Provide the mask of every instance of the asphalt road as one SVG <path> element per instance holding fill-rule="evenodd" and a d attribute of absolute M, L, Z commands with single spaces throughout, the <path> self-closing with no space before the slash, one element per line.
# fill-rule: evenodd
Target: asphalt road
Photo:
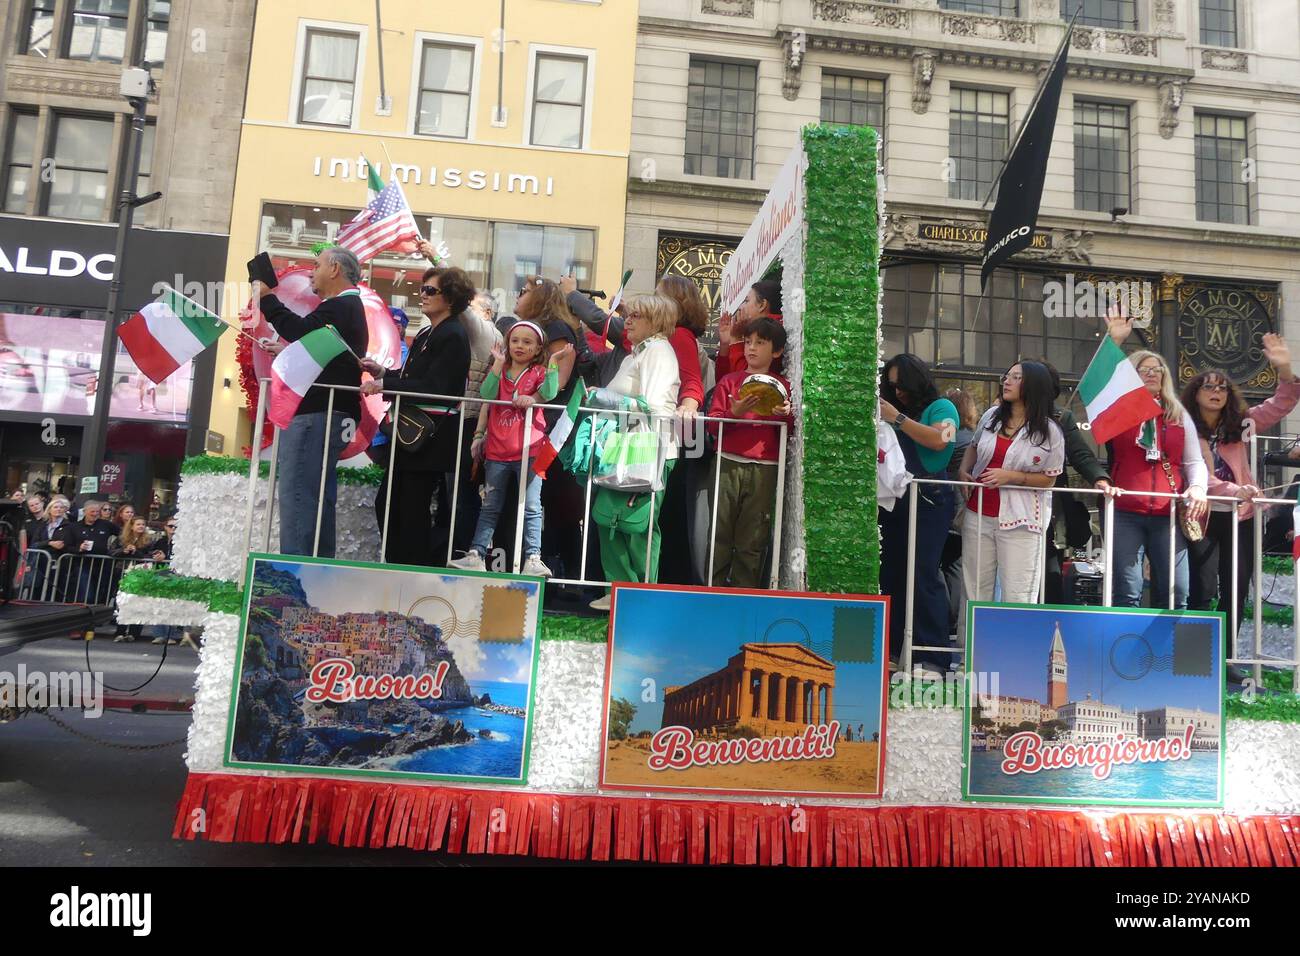
<path fill-rule="evenodd" d="M 540 863 L 518 858 L 478 857 L 399 850 L 344 849 L 327 846 L 274 846 L 176 841 L 170 837 L 176 805 L 187 777 L 182 757 L 190 713 L 139 713 L 107 711 L 94 720 L 72 709 L 52 712 L 58 719 L 102 744 L 78 737 L 36 712 L 0 725 L 0 866 L 477 866 L 516 866 Z M 109 685 L 128 689 L 145 681 L 158 666 L 162 648 L 149 643 L 115 644 L 102 637 L 90 642 L 91 663 Z M 42 640 L 0 654 L 0 671 L 14 674 L 22 663 L 31 671 L 85 671 L 85 642 L 63 638 Z M 160 674 L 135 696 L 155 700 L 191 699 L 196 653 L 188 648 L 171 647 Z M 132 746 L 163 744 L 152 750 L 122 750 L 107 743 Z"/>

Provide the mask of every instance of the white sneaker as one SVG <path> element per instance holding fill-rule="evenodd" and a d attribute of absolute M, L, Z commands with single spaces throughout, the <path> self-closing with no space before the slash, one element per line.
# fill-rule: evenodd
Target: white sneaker
<path fill-rule="evenodd" d="M 529 576 L 551 577 L 553 574 L 552 570 L 544 563 L 538 554 L 531 554 L 525 559 L 521 574 Z"/>
<path fill-rule="evenodd" d="M 589 607 L 595 610 L 606 611 L 610 610 L 611 604 L 610 594 L 606 594 L 590 602 Z"/>
<path fill-rule="evenodd" d="M 449 566 L 459 569 L 481 571 L 485 570 L 485 564 L 483 556 L 478 552 L 474 550 L 470 550 L 463 557 L 451 560 Z"/>

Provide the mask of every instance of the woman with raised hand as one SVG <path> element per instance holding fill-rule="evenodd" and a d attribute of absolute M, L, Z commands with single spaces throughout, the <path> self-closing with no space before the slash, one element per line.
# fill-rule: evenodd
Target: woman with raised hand
<path fill-rule="evenodd" d="M 1247 407 L 1236 386 L 1224 371 L 1210 370 L 1193 377 L 1184 387 L 1181 398 L 1193 420 L 1209 470 L 1208 493 L 1212 496 L 1238 498 L 1237 512 L 1239 519 L 1236 576 L 1236 619 L 1239 626 L 1249 589 L 1252 567 L 1254 498 L 1261 496 L 1251 471 L 1250 453 L 1244 439 L 1248 427 L 1263 431 L 1285 418 L 1300 403 L 1300 381 L 1293 373 L 1289 349 L 1283 337 L 1271 332 L 1263 336 L 1263 350 L 1278 379 L 1274 396 L 1257 406 Z M 1208 610 L 1217 598 L 1217 610 L 1232 614 L 1232 564 L 1233 504 L 1216 501 L 1212 503 L 1204 539 L 1189 546 L 1191 559 L 1189 609 Z"/>
<path fill-rule="evenodd" d="M 1187 539 L 1174 521 L 1174 579 L 1170 583 L 1170 509 L 1175 506 L 1173 498 L 1142 494 L 1148 491 L 1178 494 L 1186 500 L 1189 519 L 1200 520 L 1207 512 L 1207 470 L 1194 422 L 1175 394 L 1171 372 L 1162 355 L 1145 349 L 1128 355 L 1147 391 L 1161 407 L 1161 416 L 1120 433 L 1107 443 L 1112 483 L 1100 479 L 1095 485 L 1116 498 L 1113 537 L 1112 559 L 1114 563 L 1113 603 L 1117 606 L 1139 607 L 1143 589 L 1143 558 L 1150 564 L 1151 607 L 1168 608 L 1171 585 L 1175 610 L 1187 608 L 1189 581 Z M 1108 335 L 1119 346 L 1132 334 L 1133 318 L 1114 312 L 1106 317 Z"/>

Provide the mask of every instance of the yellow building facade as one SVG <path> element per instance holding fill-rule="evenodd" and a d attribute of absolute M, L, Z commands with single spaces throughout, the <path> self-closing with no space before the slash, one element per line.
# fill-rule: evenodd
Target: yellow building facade
<path fill-rule="evenodd" d="M 425 238 L 446 244 L 451 260 L 510 312 L 523 275 L 574 273 L 582 288 L 614 292 L 622 271 L 637 11 L 634 0 L 507 0 L 502 4 L 478 0 L 460 3 L 451 17 L 417 0 L 381 0 L 378 23 L 375 5 L 351 0 L 279 0 L 258 5 L 235 185 L 226 288 L 245 290 L 246 261 L 266 249 L 279 266 L 311 260 L 311 246 L 329 239 L 366 204 L 369 163 L 386 183 L 397 176 Z M 239 381 L 235 335 L 221 340 L 209 427 L 228 454 L 248 445 L 251 427 Z M 417 290 L 424 260 L 380 255 L 371 265 L 370 283 L 388 303 L 408 309 L 414 331 L 419 321 Z M 227 299 L 228 314 L 244 305 Z"/>

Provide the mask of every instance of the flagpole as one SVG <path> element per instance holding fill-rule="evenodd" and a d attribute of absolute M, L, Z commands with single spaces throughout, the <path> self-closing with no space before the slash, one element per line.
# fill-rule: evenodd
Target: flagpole
<path fill-rule="evenodd" d="M 1083 4 L 1081 0 L 1067 27 L 1062 42 L 1050 61 L 1042 82 L 1038 86 L 1030 106 L 1021 121 L 1016 137 L 1010 148 L 1004 156 L 999 170 L 992 182 L 980 208 L 987 206 L 1005 171 L 1008 162 L 1021 141 L 1028 121 L 1033 114 L 1042 96 L 1057 59 L 1068 49 L 1075 24 L 1083 9 Z"/>
<path fill-rule="evenodd" d="M 393 162 L 387 149 L 386 142 L 381 139 L 381 147 L 389 164 L 390 176 L 390 182 L 395 182 L 402 193 L 403 201 L 411 215 L 411 219 L 415 222 L 417 233 L 421 241 L 425 241 L 423 235 L 419 233 L 418 222 L 415 218 L 413 213 L 410 209 L 410 204 L 406 199 L 400 183 L 396 178 L 394 170 Z"/>

